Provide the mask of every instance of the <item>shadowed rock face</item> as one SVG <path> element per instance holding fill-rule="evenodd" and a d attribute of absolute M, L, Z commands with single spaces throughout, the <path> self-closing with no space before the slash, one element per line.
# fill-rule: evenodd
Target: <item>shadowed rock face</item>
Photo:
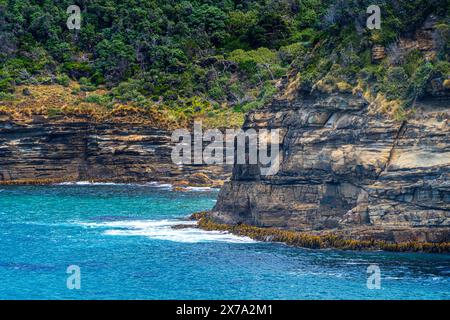
<path fill-rule="evenodd" d="M 276 101 L 264 109 L 258 110 L 248 115 L 243 128 L 279 128 L 282 132 L 280 144 L 281 162 L 279 173 L 272 176 L 260 176 L 258 166 L 238 165 L 234 167 L 232 179 L 222 189 L 212 215 L 216 221 L 233 224 L 242 223 L 267 227 L 277 227 L 315 232 L 332 230 L 347 236 L 360 239 L 377 238 L 392 241 L 448 241 L 450 232 L 450 129 L 448 121 L 450 117 L 449 101 L 446 97 L 418 103 L 415 117 L 403 122 L 391 120 L 382 116 L 370 115 L 367 101 L 362 98 L 347 94 L 332 94 L 298 98 L 293 101 Z"/>
<path fill-rule="evenodd" d="M 16 123 L 8 121 L 0 122 L 0 183 L 19 182 L 79 181 L 90 180 L 125 182 L 144 182 L 155 181 L 175 183 L 188 183 L 196 185 L 212 185 L 217 184 L 227 176 L 226 168 L 219 166 L 176 166 L 171 159 L 172 144 L 170 132 L 149 127 L 141 124 L 123 123 L 92 123 L 85 119 L 78 122 L 50 121 L 44 121 L 24 123 Z"/>

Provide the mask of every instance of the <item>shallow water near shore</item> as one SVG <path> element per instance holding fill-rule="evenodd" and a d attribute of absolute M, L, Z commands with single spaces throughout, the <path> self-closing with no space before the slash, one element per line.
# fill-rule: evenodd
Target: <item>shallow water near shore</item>
<path fill-rule="evenodd" d="M 187 219 L 190 213 L 213 208 L 218 190 L 191 189 L 184 192 L 174 191 L 167 185 L 92 184 L 84 183 L 47 186 L 0 186 L 0 299 L 450 299 L 450 255 L 299 249 L 275 243 L 264 243 L 222 232 L 208 232 L 194 228 L 196 223 Z M 81 290 L 69 290 L 66 285 L 67 275 L 66 270 L 69 265 L 79 265 L 81 273 Z M 377 264 L 381 271 L 381 290 L 367 289 L 367 266 Z M 179 230 L 172 227 L 179 224 L 187 225 Z"/>

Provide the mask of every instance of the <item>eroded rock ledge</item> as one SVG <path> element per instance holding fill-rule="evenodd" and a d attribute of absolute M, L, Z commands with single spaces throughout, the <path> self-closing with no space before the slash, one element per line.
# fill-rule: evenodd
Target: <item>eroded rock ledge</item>
<path fill-rule="evenodd" d="M 211 215 L 216 222 L 231 224 L 241 223 L 262 227 L 275 227 L 299 231 L 312 231 L 331 230 L 352 239 L 378 239 L 397 242 L 411 241 L 438 242 L 450 241 L 450 152 L 449 101 L 448 97 L 435 98 L 417 103 L 415 117 L 402 122 L 370 113 L 368 103 L 363 98 L 349 94 L 329 94 L 303 97 L 292 101 L 277 100 L 267 107 L 249 114 L 243 128 L 279 128 L 283 134 L 280 142 L 281 164 L 279 172 L 272 176 L 260 176 L 258 166 L 244 165 L 235 166 L 231 181 L 222 188 L 218 201 Z"/>
<path fill-rule="evenodd" d="M 151 181 L 166 182 L 178 185 L 198 185 L 219 186 L 227 176 L 227 168 L 220 166 L 196 166 L 192 165 L 176 166 L 171 159 L 172 142 L 170 132 L 135 123 L 98 123 L 81 118 L 75 121 L 36 119 L 20 123 L 7 120 L 0 121 L 0 184 L 40 183 L 75 181 L 147 182 Z"/>

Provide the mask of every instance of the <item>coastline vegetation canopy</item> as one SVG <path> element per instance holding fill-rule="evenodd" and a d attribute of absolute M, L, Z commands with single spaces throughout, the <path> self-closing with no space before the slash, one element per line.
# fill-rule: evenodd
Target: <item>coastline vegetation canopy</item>
<path fill-rule="evenodd" d="M 367 8 L 374 1 L 364 0 L 201 0 L 186 1 L 164 0 L 0 0 L 0 114 L 16 104 L 12 102 L 29 95 L 29 86 L 58 85 L 67 87 L 69 92 L 76 97 L 80 92 L 84 92 L 77 104 L 87 103 L 108 110 L 130 111 L 122 105 L 169 110 L 174 118 L 187 120 L 198 115 L 213 119 L 219 115 L 224 115 L 215 125 L 229 125 L 233 118 L 230 113 L 242 113 L 260 107 L 275 95 L 277 81 L 297 71 L 300 75 L 300 89 L 307 91 L 319 83 L 334 82 L 339 90 L 350 91 L 356 87 L 371 84 L 371 93 L 383 92 L 388 100 L 401 100 L 405 109 L 415 99 L 423 94 L 427 81 L 437 74 L 445 79 L 449 79 L 450 65 L 448 61 L 450 4 L 448 0 L 379 0 L 382 22 L 380 31 L 366 29 Z M 414 32 L 432 14 L 438 17 L 437 34 L 439 47 L 437 54 L 430 62 L 418 51 L 411 52 L 399 63 L 390 61 L 374 64 L 371 58 L 371 50 L 374 45 L 390 46 L 397 41 L 400 35 Z M 81 30 L 68 30 L 66 24 L 68 17 L 67 8 L 74 4 L 81 7 Z M 62 113 L 56 107 L 46 111 L 49 115 Z"/>

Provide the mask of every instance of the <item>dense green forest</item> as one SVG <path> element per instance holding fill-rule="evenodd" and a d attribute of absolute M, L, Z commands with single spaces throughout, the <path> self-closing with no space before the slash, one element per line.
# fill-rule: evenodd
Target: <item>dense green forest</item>
<path fill-rule="evenodd" d="M 86 101 L 111 109 L 118 103 L 133 105 L 139 108 L 155 108 L 172 110 L 180 118 L 187 118 L 200 112 L 212 117 L 226 110 L 239 113 L 260 107 L 272 98 L 276 91 L 277 81 L 298 72 L 299 89 L 309 92 L 319 84 L 325 84 L 343 91 L 370 87 L 371 93 L 383 92 L 388 100 L 402 101 L 401 110 L 408 108 L 414 100 L 424 94 L 426 83 L 433 77 L 449 78 L 449 20 L 450 2 L 446 0 L 377 0 L 202 0 L 186 1 L 164 0 L 0 0 L 0 101 L 15 100 L 18 86 L 46 85 L 57 84 L 68 87 L 74 80 L 79 86 L 70 89 L 73 95 L 80 91 L 97 93 L 86 96 Z M 429 59 L 416 49 L 392 62 L 396 41 L 403 35 L 414 32 L 431 13 L 437 17 L 436 37 L 438 45 L 436 55 Z M 380 30 L 366 29 L 367 7 L 375 2 L 381 7 L 382 25 Z M 69 30 L 66 25 L 68 5 L 80 6 L 82 19 L 80 30 Z M 381 45 L 392 51 L 392 55 L 377 63 L 372 62 L 371 52 L 374 45 Z M 97 94 L 98 88 L 105 89 Z"/>

